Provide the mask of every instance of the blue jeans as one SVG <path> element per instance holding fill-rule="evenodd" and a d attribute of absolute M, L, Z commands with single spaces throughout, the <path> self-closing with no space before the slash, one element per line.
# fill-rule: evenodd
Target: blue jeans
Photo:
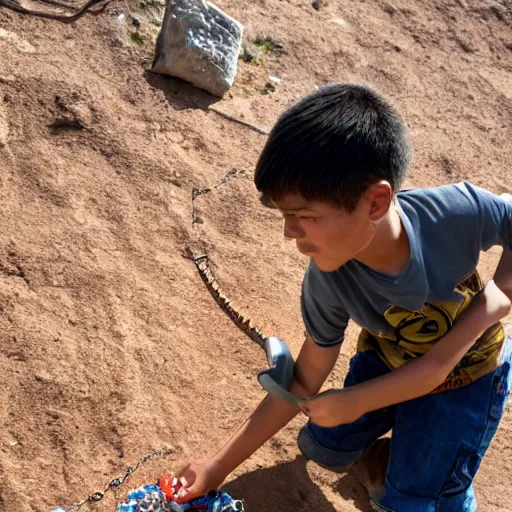
<path fill-rule="evenodd" d="M 512 338 L 504 342 L 499 368 L 463 388 L 425 396 L 384 409 L 368 413 L 353 423 L 331 428 L 323 428 L 309 422 L 299 433 L 299 447 L 305 456 L 325 467 L 337 470 L 350 466 L 372 443 L 392 429 L 389 457 L 384 465 L 381 488 L 368 488 L 375 510 L 398 512 L 475 512 L 477 507 L 473 489 L 473 480 L 483 457 L 498 427 L 512 384 Z M 357 353 L 352 359 L 345 383 L 347 387 L 384 374 L 390 371 L 373 352 Z"/>

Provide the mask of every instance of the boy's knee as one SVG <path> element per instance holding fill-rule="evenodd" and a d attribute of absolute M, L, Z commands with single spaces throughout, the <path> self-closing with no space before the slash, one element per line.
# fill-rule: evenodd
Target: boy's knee
<path fill-rule="evenodd" d="M 311 436 L 311 435 L 307 429 L 307 424 L 300 429 L 297 441 L 298 446 L 300 451 L 305 458 L 309 460 L 314 460 L 314 441 Z"/>
<path fill-rule="evenodd" d="M 338 452 L 327 448 L 319 444 L 310 431 L 307 424 L 300 431 L 297 440 L 298 447 L 304 457 L 316 463 L 322 467 L 331 471 L 342 473 L 347 472 L 351 465 L 357 458 L 360 452 L 348 453 Z"/>

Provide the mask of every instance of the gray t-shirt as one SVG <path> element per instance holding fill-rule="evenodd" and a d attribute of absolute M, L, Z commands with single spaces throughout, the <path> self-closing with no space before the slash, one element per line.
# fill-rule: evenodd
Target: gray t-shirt
<path fill-rule="evenodd" d="M 302 314 L 307 330 L 319 346 L 331 346 L 342 342 L 349 318 L 363 328 L 359 343 L 358 350 L 375 349 L 390 368 L 396 368 L 411 359 L 427 352 L 435 342 L 445 334 L 483 286 L 476 269 L 480 253 L 497 244 L 512 249 L 512 201 L 466 182 L 433 188 L 401 191 L 396 196 L 399 215 L 409 240 L 411 255 L 407 268 L 398 276 L 389 276 L 374 271 L 356 260 L 351 260 L 333 272 L 321 272 L 312 260 L 303 279 L 301 302 Z M 503 328 L 499 325 L 487 332 L 461 364 L 457 376 L 459 384 L 452 382 L 450 388 L 467 384 L 496 366 L 497 354 L 503 340 Z"/>

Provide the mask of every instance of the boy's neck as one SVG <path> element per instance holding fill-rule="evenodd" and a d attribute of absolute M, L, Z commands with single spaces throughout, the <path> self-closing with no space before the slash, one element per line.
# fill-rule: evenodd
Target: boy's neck
<path fill-rule="evenodd" d="M 398 213 L 392 205 L 385 217 L 377 224 L 375 235 L 369 245 L 354 258 L 377 272 L 389 275 L 398 276 L 407 268 L 410 258 L 410 247 L 409 240 Z"/>

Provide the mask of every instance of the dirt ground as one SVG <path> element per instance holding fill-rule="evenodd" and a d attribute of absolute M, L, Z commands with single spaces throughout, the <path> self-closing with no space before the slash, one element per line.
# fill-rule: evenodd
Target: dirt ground
<path fill-rule="evenodd" d="M 43 511 L 77 502 L 120 475 L 142 455 L 153 450 L 169 450 L 170 454 L 143 464 L 122 487 L 80 510 L 111 511 L 130 489 L 155 480 L 162 471 L 176 471 L 189 459 L 212 454 L 264 396 L 255 375 L 267 365 L 262 351 L 235 328 L 210 297 L 189 257 L 192 251 L 207 251 L 224 292 L 266 333 L 286 339 L 296 356 L 303 338 L 299 304 L 300 283 L 307 262 L 283 236 L 280 218 L 259 204 L 251 175 L 266 136 L 225 118 L 211 108 L 260 127 L 270 127 L 285 106 L 320 85 L 335 81 L 367 83 L 386 94 L 401 111 L 410 129 L 415 154 L 406 187 L 422 187 L 466 180 L 499 193 L 512 191 L 512 14 L 509 1 L 465 0 L 321 1 L 318 10 L 303 0 L 220 0 L 217 4 L 244 24 L 246 42 L 265 34 L 281 40 L 285 51 L 266 55 L 257 63 L 240 61 L 237 82 L 221 102 L 179 80 L 149 74 L 156 27 L 139 37 L 128 15 L 121 22 L 118 15 L 140 7 L 115 1 L 99 17 L 86 16 L 71 26 L 24 16 L 0 8 L 0 511 Z M 297 418 L 230 476 L 226 489 L 246 502 L 246 511 L 367 511 L 365 492 L 352 477 L 333 475 L 299 458 L 295 440 L 304 418 Z M 475 480 L 481 512 L 508 512 L 512 498 L 512 420 L 510 408 Z M 342 355 L 326 386 L 341 385 L 358 329 L 352 325 Z M 237 169 L 228 181 L 195 200 L 198 222 L 192 225 L 192 188 L 212 187 L 232 169 Z M 483 277 L 491 277 L 501 250 L 493 248 L 480 259 Z M 273 93 L 261 94 L 270 74 L 282 79 Z"/>

